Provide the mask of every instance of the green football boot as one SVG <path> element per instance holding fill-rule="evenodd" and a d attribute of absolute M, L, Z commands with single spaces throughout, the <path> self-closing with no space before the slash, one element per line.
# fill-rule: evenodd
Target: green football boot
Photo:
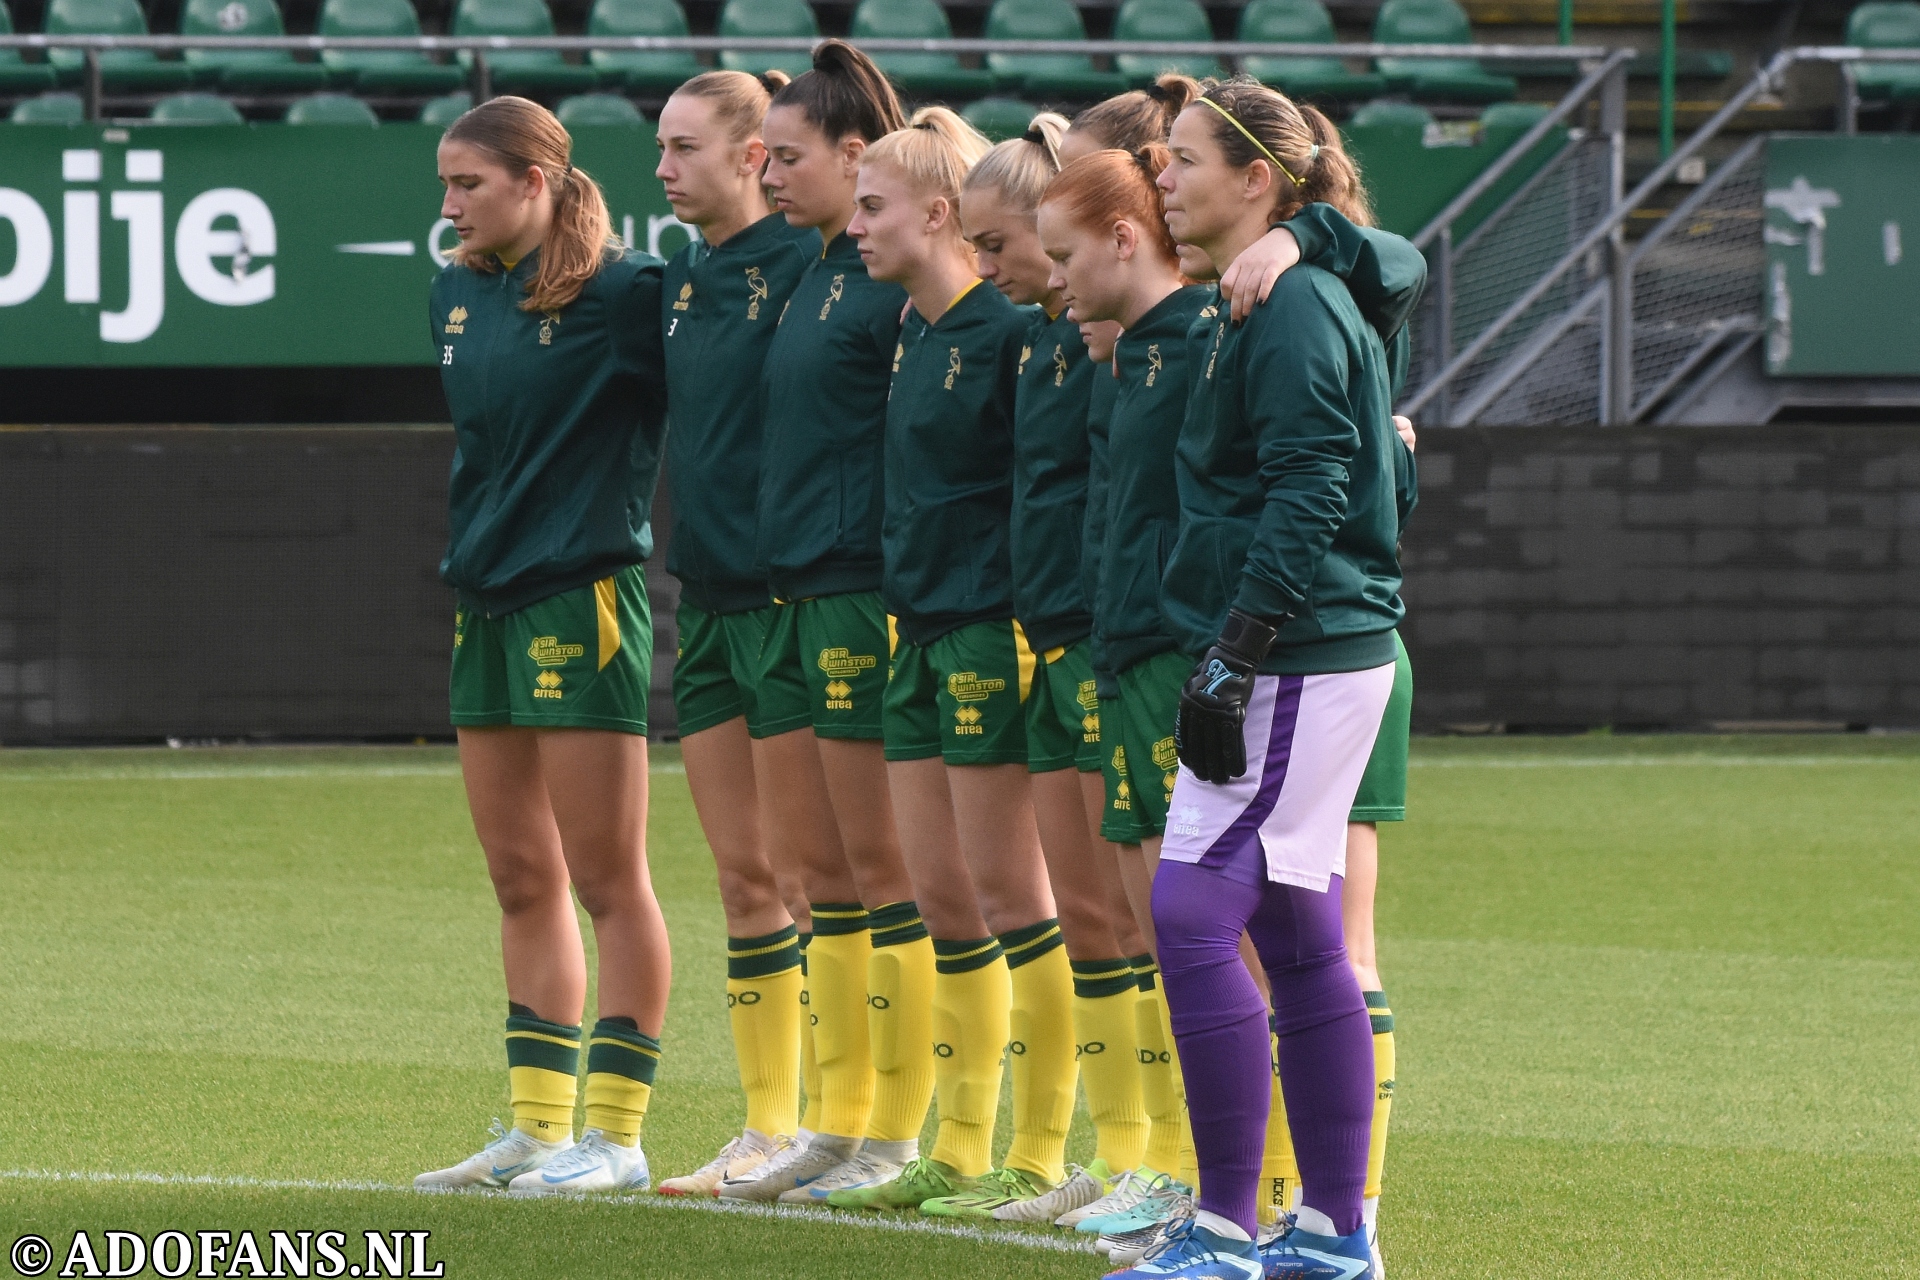
<path fill-rule="evenodd" d="M 826 1198 L 829 1206 L 851 1209 L 916 1209 L 930 1199 L 959 1196 L 973 1188 L 974 1180 L 963 1176 L 950 1166 L 921 1156 L 909 1162 L 893 1179 L 875 1186 L 836 1190 Z"/>
<path fill-rule="evenodd" d="M 1013 1168 L 1002 1168 L 990 1172 L 977 1180 L 972 1190 L 959 1194 L 930 1199 L 920 1205 L 921 1212 L 930 1216 L 993 1220 L 997 1209 L 1037 1199 L 1053 1190 L 1053 1184 L 1031 1173 Z"/>

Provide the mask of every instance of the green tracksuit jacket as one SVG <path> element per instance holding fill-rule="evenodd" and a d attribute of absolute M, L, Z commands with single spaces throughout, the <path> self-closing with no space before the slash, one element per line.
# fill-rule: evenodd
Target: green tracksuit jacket
<path fill-rule="evenodd" d="M 759 556 L 774 595 L 786 600 L 878 590 L 882 581 L 882 460 L 890 374 L 907 296 L 900 286 L 870 279 L 853 240 L 842 233 L 810 264 L 786 306 L 761 373 L 764 430 L 759 491 Z"/>
<path fill-rule="evenodd" d="M 1043 652 L 1087 638 L 1091 630 L 1091 610 L 1082 575 L 1082 536 L 1086 510 L 1089 461 L 1088 406 L 1097 372 L 1089 359 L 1077 325 L 1064 311 L 1056 318 L 1037 313 L 1022 349 L 1015 412 L 1011 541 L 1015 613 L 1034 652 Z"/>
<path fill-rule="evenodd" d="M 772 214 L 711 248 L 698 238 L 668 262 L 664 272 L 662 324 L 664 331 L 669 422 L 665 457 L 674 519 L 666 566 L 682 583 L 682 599 L 709 613 L 734 613 L 763 607 L 770 602 L 765 571 L 759 563 L 757 521 L 762 433 L 759 375 L 787 301 L 812 260 L 818 257 L 819 237 L 812 229 L 795 230 L 780 216 Z"/>
<path fill-rule="evenodd" d="M 605 264 L 573 303 L 558 313 L 529 313 L 518 309 L 539 259 L 536 252 L 510 270 L 486 275 L 456 264 L 443 269 L 431 288 L 428 320 L 457 437 L 450 481 L 450 543 L 440 573 L 467 607 L 491 618 L 609 576 L 651 554 L 650 506 L 658 473 L 665 404 L 661 322 L 661 262 L 631 250 Z"/>
<path fill-rule="evenodd" d="M 1106 533 L 1110 469 L 1108 465 L 1109 423 L 1121 386 L 1110 361 L 1095 365 L 1095 375 L 1088 408 L 1089 469 L 1085 521 L 1082 538 L 1082 584 L 1084 596 L 1091 603 L 1097 602 Z M 1106 650 L 1103 636 L 1097 624 L 1089 636 L 1090 656 L 1100 697 L 1117 697 L 1116 673 Z"/>
<path fill-rule="evenodd" d="M 1010 541 L 1014 415 L 1019 356 L 1035 312 L 1017 307 L 986 283 L 977 280 L 932 326 L 910 309 L 896 351 L 886 417 L 883 597 L 902 637 L 921 646 L 967 624 L 1013 617 Z"/>

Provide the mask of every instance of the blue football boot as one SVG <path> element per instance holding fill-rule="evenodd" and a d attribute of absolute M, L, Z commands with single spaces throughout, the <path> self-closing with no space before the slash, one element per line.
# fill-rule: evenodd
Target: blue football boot
<path fill-rule="evenodd" d="M 1363 1225 L 1347 1237 L 1315 1234 L 1296 1227 L 1259 1246 L 1266 1280 L 1376 1280 L 1367 1228 Z"/>
<path fill-rule="evenodd" d="M 1261 1256 L 1252 1241 L 1234 1239 L 1218 1234 L 1187 1217 L 1169 1227 L 1162 1239 L 1144 1258 L 1125 1269 L 1109 1273 L 1108 1280 L 1261 1280 L 1264 1274 Z"/>

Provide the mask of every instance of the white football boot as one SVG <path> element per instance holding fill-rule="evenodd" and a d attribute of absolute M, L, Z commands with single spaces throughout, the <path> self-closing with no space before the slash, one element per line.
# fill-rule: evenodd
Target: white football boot
<path fill-rule="evenodd" d="M 707 1197 L 715 1195 L 720 1184 L 728 1179 L 745 1177 L 761 1166 L 778 1150 L 777 1140 L 755 1129 L 747 1129 L 740 1135 L 729 1141 L 712 1160 L 689 1174 L 663 1180 L 656 1189 L 661 1195 Z"/>
<path fill-rule="evenodd" d="M 835 1190 L 856 1190 L 885 1183 L 897 1176 L 905 1164 L 918 1156 L 918 1140 L 910 1139 L 899 1141 L 866 1141 L 856 1155 L 816 1178 L 782 1192 L 778 1197 L 779 1203 L 824 1206 L 829 1195 Z"/>
<path fill-rule="evenodd" d="M 571 1194 L 622 1193 L 646 1190 L 650 1183 L 649 1165 L 639 1144 L 627 1147 L 609 1140 L 600 1129 L 589 1129 L 577 1144 L 547 1162 L 543 1167 L 517 1176 L 509 1185 L 509 1193 L 517 1197 Z"/>
<path fill-rule="evenodd" d="M 1059 1186 L 1034 1199 L 1016 1201 L 993 1210 L 992 1215 L 996 1220 L 1060 1225 L 1059 1220 L 1068 1214 L 1091 1205 L 1107 1193 L 1116 1182 L 1104 1160 L 1095 1160 L 1087 1167 L 1069 1166 L 1069 1176 Z"/>
<path fill-rule="evenodd" d="M 416 1190 L 436 1192 L 504 1188 L 516 1177 L 541 1168 L 574 1146 L 571 1135 L 553 1142 L 544 1141 L 516 1128 L 508 1129 L 496 1118 L 489 1127 L 494 1140 L 479 1152 L 451 1167 L 419 1174 L 413 1184 Z"/>
<path fill-rule="evenodd" d="M 764 1203 L 775 1203 L 783 1192 L 804 1187 L 854 1157 L 862 1144 L 862 1138 L 815 1133 L 804 1147 L 796 1145 L 778 1153 L 745 1178 L 728 1180 L 719 1185 L 718 1198 Z"/>

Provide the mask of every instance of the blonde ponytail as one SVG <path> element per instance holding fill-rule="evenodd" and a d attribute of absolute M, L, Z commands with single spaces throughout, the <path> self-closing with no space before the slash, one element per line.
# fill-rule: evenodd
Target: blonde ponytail
<path fill-rule="evenodd" d="M 905 128 L 888 134 L 865 149 L 861 166 L 884 164 L 897 169 L 915 189 L 948 199 L 955 207 L 970 170 L 991 150 L 991 143 L 960 116 L 946 107 L 935 106 L 918 109 Z"/>
<path fill-rule="evenodd" d="M 600 186 L 584 170 L 571 165 L 571 137 L 555 116 L 544 107 L 523 97 L 505 96 L 488 100 L 463 114 L 445 131 L 444 140 L 467 142 L 489 155 L 516 177 L 535 167 L 542 171 L 552 197 L 552 220 L 540 248 L 538 268 L 519 307 L 535 313 L 556 312 L 573 303 L 603 264 L 619 254 L 620 245 L 612 232 L 610 215 Z M 462 247 L 450 256 L 462 265 L 489 275 L 496 267 L 491 255 Z"/>
<path fill-rule="evenodd" d="M 998 143 L 972 167 L 964 184 L 965 190 L 996 189 L 1009 207 L 1031 215 L 1036 211 L 1048 184 L 1060 170 L 1059 145 L 1069 126 L 1066 117 L 1052 112 L 1044 112 L 1034 117 L 1024 135 Z"/>

